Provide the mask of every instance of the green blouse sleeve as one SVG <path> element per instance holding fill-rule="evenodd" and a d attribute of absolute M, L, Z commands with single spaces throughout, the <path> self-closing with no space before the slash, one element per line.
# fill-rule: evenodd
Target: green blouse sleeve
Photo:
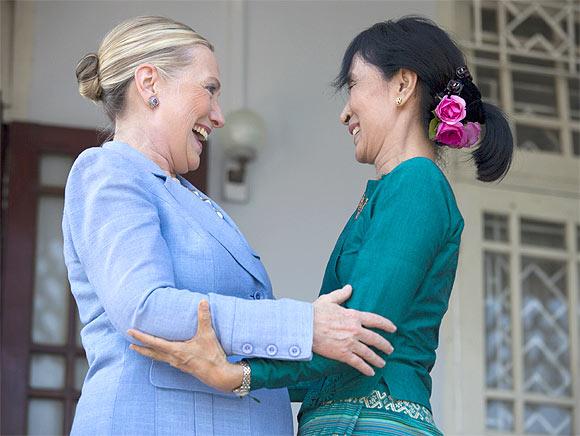
<path fill-rule="evenodd" d="M 346 302 L 345 307 L 379 314 L 391 320 L 396 324 L 401 320 L 415 293 L 419 288 L 438 253 L 447 239 L 451 220 L 449 202 L 451 192 L 445 178 L 433 163 L 424 159 L 416 159 L 414 163 L 398 168 L 388 175 L 389 180 L 382 180 L 377 188 L 370 222 L 350 276 L 346 282 L 353 285 L 353 296 Z M 251 389 L 282 387 L 292 385 L 299 381 L 306 381 L 353 370 L 350 366 L 315 354 L 311 361 L 287 361 L 260 359 L 249 359 L 252 372 Z M 396 350 L 397 346 L 397 333 L 390 334 L 379 332 L 391 342 Z"/>

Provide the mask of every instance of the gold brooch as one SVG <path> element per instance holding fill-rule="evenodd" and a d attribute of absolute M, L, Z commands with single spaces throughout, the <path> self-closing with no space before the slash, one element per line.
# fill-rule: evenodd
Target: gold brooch
<path fill-rule="evenodd" d="M 356 211 L 355 220 L 358 219 L 358 218 L 368 201 L 368 198 L 363 194 L 358 204 Z"/>

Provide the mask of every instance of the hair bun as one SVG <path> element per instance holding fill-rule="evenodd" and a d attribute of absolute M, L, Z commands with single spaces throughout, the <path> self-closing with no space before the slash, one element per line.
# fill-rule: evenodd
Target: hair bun
<path fill-rule="evenodd" d="M 89 53 L 82 58 L 77 65 L 76 70 L 76 75 L 79 87 L 79 93 L 83 96 L 95 102 L 101 101 L 102 90 L 99 77 L 99 58 L 97 54 L 93 53 Z"/>

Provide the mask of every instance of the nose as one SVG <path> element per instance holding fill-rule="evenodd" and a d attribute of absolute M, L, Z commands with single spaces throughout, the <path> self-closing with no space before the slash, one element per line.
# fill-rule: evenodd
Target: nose
<path fill-rule="evenodd" d="M 221 108 L 218 103 L 215 103 L 215 104 L 210 113 L 209 118 L 211 123 L 214 128 L 220 128 L 224 126 L 225 122 L 222 112 Z"/>
<path fill-rule="evenodd" d="M 345 106 L 340 114 L 340 122 L 345 125 L 348 125 L 349 121 L 351 117 L 349 104 L 347 103 L 346 102 Z"/>

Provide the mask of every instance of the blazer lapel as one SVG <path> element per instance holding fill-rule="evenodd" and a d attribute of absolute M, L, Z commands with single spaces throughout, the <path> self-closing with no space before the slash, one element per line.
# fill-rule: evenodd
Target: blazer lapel
<path fill-rule="evenodd" d="M 198 223 L 202 224 L 203 228 L 228 251 L 241 266 L 259 281 L 267 288 L 271 285 L 270 284 L 267 274 L 260 260 L 253 254 L 251 249 L 229 216 L 219 208 L 225 219 L 220 219 L 212 207 L 196 197 L 194 193 L 174 179 L 167 177 L 165 181 L 165 187 L 168 191 L 185 210 L 188 218 L 193 219 Z"/>
<path fill-rule="evenodd" d="M 114 151 L 133 162 L 135 166 L 152 173 L 164 180 L 164 185 L 167 190 L 186 211 L 186 217 L 194 220 L 198 223 L 231 254 L 240 265 L 267 288 L 271 290 L 271 285 L 266 271 L 258 257 L 253 251 L 231 218 L 217 205 L 218 210 L 223 214 L 224 219 L 219 218 L 213 209 L 195 196 L 195 194 L 170 177 L 156 164 L 143 154 L 126 143 L 115 141 L 105 142 L 103 147 Z M 186 179 L 178 176 L 184 185 L 194 188 Z"/>

